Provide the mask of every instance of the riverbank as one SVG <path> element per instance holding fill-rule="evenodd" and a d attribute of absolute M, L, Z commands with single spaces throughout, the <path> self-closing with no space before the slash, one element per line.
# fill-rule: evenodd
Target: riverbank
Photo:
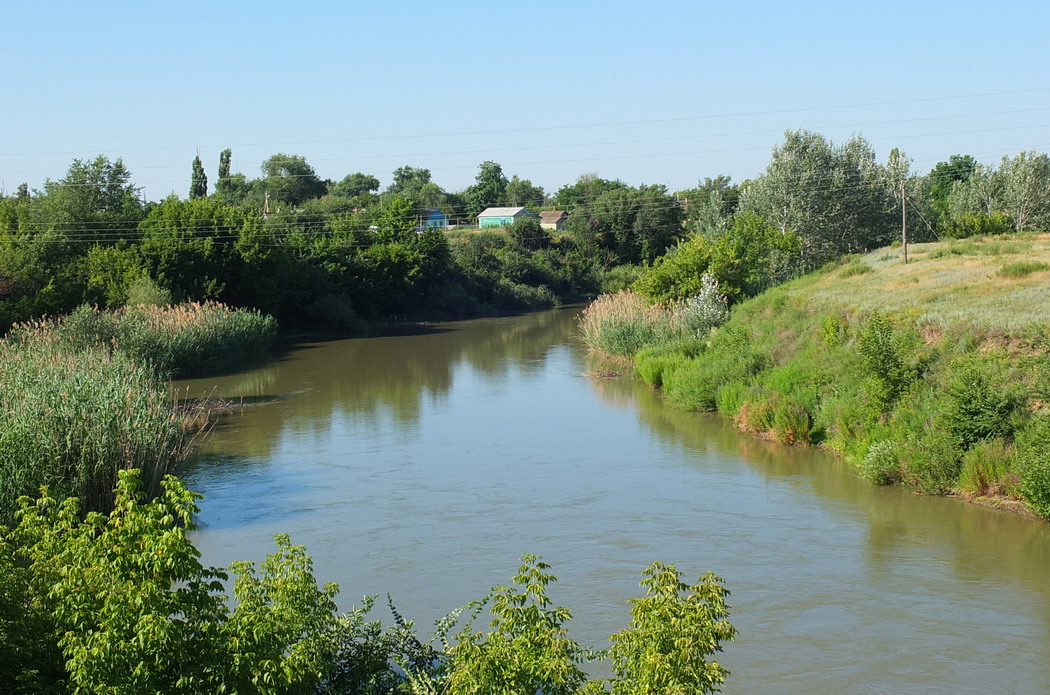
<path fill-rule="evenodd" d="M 927 494 L 954 494 L 970 499 L 1002 499 L 1001 509 L 1017 507 L 1009 500 L 1022 500 L 1031 512 L 1050 519 L 1050 285 L 1050 238 L 1043 236 L 977 239 L 913 246 L 906 265 L 900 249 L 883 249 L 836 264 L 734 306 L 727 322 L 701 339 L 684 328 L 676 310 L 645 307 L 638 301 L 622 297 L 614 311 L 584 317 L 584 333 L 604 319 L 621 356 L 631 357 L 641 378 L 662 390 L 666 401 L 679 409 L 721 412 L 743 430 L 784 443 L 821 445 L 842 455 L 873 483 L 903 485 Z"/>

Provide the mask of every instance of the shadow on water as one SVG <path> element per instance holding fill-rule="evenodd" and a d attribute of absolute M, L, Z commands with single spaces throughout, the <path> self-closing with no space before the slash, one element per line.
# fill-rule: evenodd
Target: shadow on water
<path fill-rule="evenodd" d="M 173 389 L 186 400 L 201 397 L 235 403 L 265 403 L 267 424 L 252 427 L 252 451 L 261 455 L 273 450 L 284 431 L 324 433 L 335 423 L 349 417 L 375 422 L 378 428 L 389 419 L 406 424 L 417 421 L 424 403 L 443 399 L 453 384 L 455 371 L 462 365 L 494 381 L 501 380 L 507 367 L 520 370 L 541 369 L 550 350 L 573 335 L 575 323 L 566 319 L 566 313 L 578 313 L 578 307 L 567 308 L 515 317 L 505 317 L 423 326 L 407 326 L 365 339 L 332 339 L 298 344 L 283 353 L 279 360 L 254 370 L 232 375 L 174 382 Z M 219 415 L 218 426 L 240 416 L 236 408 Z M 273 393 L 288 397 L 275 399 Z M 422 351 L 418 341 L 426 343 Z"/>

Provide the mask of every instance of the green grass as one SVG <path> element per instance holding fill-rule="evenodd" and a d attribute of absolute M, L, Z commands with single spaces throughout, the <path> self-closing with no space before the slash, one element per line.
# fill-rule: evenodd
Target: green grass
<path fill-rule="evenodd" d="M 1009 278 L 1022 278 L 1033 273 L 1039 272 L 1050 269 L 1050 264 L 1038 261 L 1020 261 L 1003 265 L 998 272 L 998 276 Z"/>

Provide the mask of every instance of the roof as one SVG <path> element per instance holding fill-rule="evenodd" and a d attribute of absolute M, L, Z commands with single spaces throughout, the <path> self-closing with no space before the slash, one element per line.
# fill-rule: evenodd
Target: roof
<path fill-rule="evenodd" d="M 557 210 L 555 211 L 541 211 L 540 215 L 540 219 L 542 223 L 552 222 L 556 222 L 569 214 L 567 211 Z"/>
<path fill-rule="evenodd" d="M 514 217 L 527 210 L 523 207 L 489 207 L 480 213 L 477 217 Z"/>

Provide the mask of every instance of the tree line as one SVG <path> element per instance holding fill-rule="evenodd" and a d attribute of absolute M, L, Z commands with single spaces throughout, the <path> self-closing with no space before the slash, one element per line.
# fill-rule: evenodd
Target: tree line
<path fill-rule="evenodd" d="M 664 298 L 661 282 L 690 290 L 692 285 L 660 281 L 661 274 L 699 278 L 709 268 L 731 299 L 750 294 L 840 256 L 888 244 L 900 238 L 901 208 L 907 203 L 911 239 L 1044 229 L 1050 222 L 1050 161 L 1044 153 L 1022 152 L 993 167 L 958 154 L 924 174 L 912 171 L 910 159 L 896 149 L 880 164 L 871 145 L 859 136 L 838 146 L 816 132 L 788 131 L 762 174 L 737 184 L 725 175 L 706 179 L 690 190 L 672 191 L 659 184 L 634 186 L 588 174 L 550 194 L 528 180 L 505 174 L 498 162 L 482 161 L 474 183 L 461 191 L 444 190 L 425 167 L 400 166 L 384 191 L 375 176 L 355 171 L 337 181 L 322 179 L 302 155 L 275 154 L 263 162 L 258 179 L 233 172 L 233 151 L 223 150 L 212 186 L 199 156 L 191 164 L 189 194 L 152 202 L 141 201 L 129 171 L 120 159 L 74 160 L 64 176 L 32 191 L 24 184 L 0 201 L 0 330 L 34 316 L 66 313 L 82 303 L 113 307 L 126 303 L 131 285 L 151 281 L 175 300 L 214 300 L 261 309 L 285 322 L 348 328 L 398 315 L 417 318 L 453 318 L 505 310 L 533 308 L 614 288 L 652 267 L 649 297 Z M 477 214 L 490 205 L 561 209 L 570 213 L 566 230 L 553 235 L 531 220 L 519 222 L 507 233 L 445 233 L 422 225 L 424 210 L 442 210 L 454 225 L 474 223 Z"/>

